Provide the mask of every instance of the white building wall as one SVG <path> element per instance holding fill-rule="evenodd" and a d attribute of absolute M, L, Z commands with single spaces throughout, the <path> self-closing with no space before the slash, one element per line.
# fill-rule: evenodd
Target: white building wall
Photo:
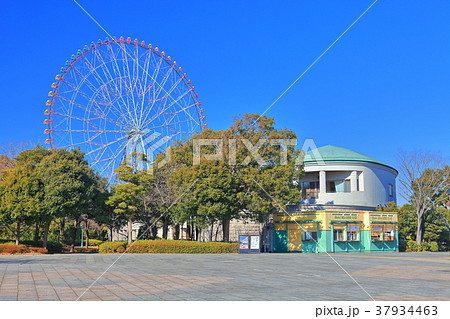
<path fill-rule="evenodd" d="M 319 192 L 316 204 L 347 205 L 376 207 L 391 201 L 396 201 L 396 192 L 395 179 L 397 175 L 396 171 L 388 167 L 382 165 L 371 163 L 326 162 L 325 165 L 313 164 L 305 164 L 305 177 L 300 181 L 319 181 L 319 172 L 324 170 L 326 181 L 335 180 L 341 180 L 355 178 L 359 180 L 359 190 L 355 190 L 354 184 L 357 180 L 353 180 L 353 184 L 352 191 L 348 193 L 335 193 Z M 389 196 L 389 184 L 392 184 L 394 188 L 393 196 Z"/>

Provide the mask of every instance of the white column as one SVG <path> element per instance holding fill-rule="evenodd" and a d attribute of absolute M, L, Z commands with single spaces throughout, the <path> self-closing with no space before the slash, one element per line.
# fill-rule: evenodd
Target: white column
<path fill-rule="evenodd" d="M 320 193 L 326 193 L 326 171 L 320 171 L 319 174 L 319 183 Z"/>
<path fill-rule="evenodd" d="M 351 192 L 356 192 L 357 190 L 357 171 L 352 171 L 350 177 L 350 187 Z"/>

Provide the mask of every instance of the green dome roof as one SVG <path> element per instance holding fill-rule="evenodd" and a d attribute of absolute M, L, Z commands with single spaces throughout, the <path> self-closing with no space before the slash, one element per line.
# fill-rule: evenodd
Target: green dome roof
<path fill-rule="evenodd" d="M 395 170 L 394 168 L 382 162 L 361 153 L 357 152 L 344 148 L 331 145 L 320 147 L 315 150 L 319 152 L 324 162 L 362 162 L 373 163 L 388 167 Z M 304 163 L 313 163 L 320 159 L 315 158 L 313 150 L 306 152 L 304 159 Z"/>

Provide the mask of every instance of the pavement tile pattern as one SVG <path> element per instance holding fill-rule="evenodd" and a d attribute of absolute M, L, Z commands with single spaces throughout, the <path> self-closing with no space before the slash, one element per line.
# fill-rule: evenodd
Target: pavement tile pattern
<path fill-rule="evenodd" d="M 120 256 L 115 254 L 57 254 L 49 255 L 0 256 L 0 300 L 77 300 L 80 295 L 82 300 L 234 300 L 370 300 L 369 296 L 325 254 L 254 254 L 250 255 L 222 254 L 195 255 L 191 254 L 125 254 L 87 292 L 86 289 Z M 388 253 L 384 254 L 355 253 L 351 254 L 332 254 L 333 258 L 376 300 L 450 300 L 450 253 Z"/>

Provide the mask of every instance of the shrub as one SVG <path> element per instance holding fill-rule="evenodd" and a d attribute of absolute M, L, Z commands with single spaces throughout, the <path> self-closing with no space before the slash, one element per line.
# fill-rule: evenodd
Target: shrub
<path fill-rule="evenodd" d="M 413 240 L 409 240 L 407 243 L 406 251 L 409 252 L 419 252 L 423 251 L 438 252 L 439 250 L 439 246 L 437 242 L 424 242 L 421 244 L 417 244 L 417 242 Z"/>
<path fill-rule="evenodd" d="M 420 244 L 421 248 L 421 251 L 430 251 L 430 243 L 426 242 L 422 242 L 421 246 Z"/>
<path fill-rule="evenodd" d="M 423 242 L 421 246 L 422 246 L 422 251 L 437 252 L 439 251 L 439 246 L 437 242 Z"/>
<path fill-rule="evenodd" d="M 437 242 L 431 242 L 429 246 L 431 252 L 438 252 L 439 250 L 439 246 Z"/>
<path fill-rule="evenodd" d="M 114 242 L 105 242 L 101 244 L 100 244 L 98 249 L 99 253 L 122 253 L 124 252 L 126 248 L 127 242 L 123 241 L 116 241 Z"/>
<path fill-rule="evenodd" d="M 423 247 L 414 240 L 409 240 L 407 243 L 406 247 L 406 251 L 409 252 L 414 252 L 421 251 Z"/>
<path fill-rule="evenodd" d="M 61 253 L 63 247 L 61 243 L 52 241 L 48 241 L 47 244 L 47 249 L 49 253 Z M 31 241 L 23 241 L 22 243 L 27 246 L 35 246 L 34 241 L 30 240 Z M 43 242 L 41 241 L 39 241 L 37 246 L 41 247 L 43 246 Z"/>
<path fill-rule="evenodd" d="M 28 252 L 29 251 L 25 245 L 6 244 L 1 244 L 0 247 L 0 253 L 13 254 L 19 253 L 19 254 Z"/>
<path fill-rule="evenodd" d="M 102 242 L 101 240 L 91 239 L 89 241 L 89 246 L 99 246 Z"/>
<path fill-rule="evenodd" d="M 129 246 L 128 251 L 130 253 L 238 253 L 238 243 L 210 242 L 182 241 L 184 240 L 140 240 Z"/>
<path fill-rule="evenodd" d="M 407 241 L 404 239 L 400 238 L 399 243 L 399 251 L 402 252 L 407 251 Z"/>
<path fill-rule="evenodd" d="M 62 252 L 62 244 L 58 242 L 51 241 L 47 243 L 47 248 L 49 252 L 54 253 L 58 253 Z"/>
<path fill-rule="evenodd" d="M 48 250 L 44 248 L 40 247 L 28 247 L 25 245 L 5 244 L 0 244 L 0 253 L 11 254 L 19 254 L 32 253 L 47 254 Z"/>
<path fill-rule="evenodd" d="M 28 247 L 28 248 L 30 251 L 31 252 L 42 254 L 47 254 L 48 252 L 49 251 L 45 248 L 39 247 Z"/>

